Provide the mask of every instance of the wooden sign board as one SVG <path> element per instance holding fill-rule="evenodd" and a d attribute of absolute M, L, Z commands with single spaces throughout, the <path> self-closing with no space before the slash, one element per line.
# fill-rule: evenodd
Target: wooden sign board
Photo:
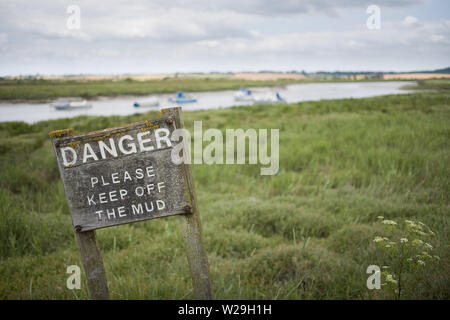
<path fill-rule="evenodd" d="M 163 118 L 150 121 L 145 121 L 121 127 L 107 129 L 81 135 L 61 137 L 53 139 L 54 147 L 74 227 L 79 231 L 85 231 L 155 218 L 180 214 L 190 212 L 183 166 L 173 164 L 171 160 L 171 152 L 174 145 L 170 138 L 176 124 Z"/>
<path fill-rule="evenodd" d="M 185 128 L 181 107 L 162 109 L 163 118 L 73 136 L 73 129 L 56 130 L 50 133 L 66 195 L 88 284 L 91 299 L 109 299 L 109 292 L 102 257 L 97 245 L 95 229 L 173 215 L 181 215 L 182 230 L 187 258 L 191 270 L 194 298 L 199 299 L 212 299 L 213 295 L 209 276 L 209 267 L 202 240 L 201 226 L 192 173 L 190 164 L 172 164 L 171 151 L 180 142 L 171 140 L 172 132 L 177 128 Z"/>

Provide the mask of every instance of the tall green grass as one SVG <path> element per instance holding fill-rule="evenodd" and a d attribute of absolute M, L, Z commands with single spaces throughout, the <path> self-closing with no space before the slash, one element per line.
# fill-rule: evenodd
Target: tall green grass
<path fill-rule="evenodd" d="M 450 90 L 450 79 L 429 79 L 427 80 L 419 80 L 417 81 L 417 85 L 410 85 L 404 86 L 404 89 L 414 90 L 412 89 L 421 90 Z"/>
<path fill-rule="evenodd" d="M 449 221 L 450 93 L 443 91 L 358 99 L 329 100 L 282 105 L 241 107 L 211 111 L 184 112 L 185 124 L 192 130 L 194 120 L 203 120 L 203 128 L 280 128 L 280 172 L 274 176 L 260 176 L 258 165 L 194 165 L 193 169 L 215 296 L 219 299 L 381 299 L 391 297 L 383 290 L 370 291 L 366 287 L 366 267 L 383 261 L 372 240 L 375 234 L 383 233 L 375 222 L 380 214 L 389 219 L 414 218 L 423 221 L 437 233 L 432 243 L 442 261 L 413 276 L 405 285 L 403 297 L 415 299 L 449 299 Z M 62 186 L 47 133 L 52 130 L 70 127 L 82 132 L 158 117 L 159 113 L 151 112 L 146 114 L 117 117 L 83 117 L 46 121 L 31 125 L 20 123 L 0 123 L 0 299 L 87 299 L 88 295 L 85 279 L 80 290 L 71 291 L 66 288 L 66 266 L 73 264 L 81 265 Z M 98 230 L 98 239 L 103 255 L 112 299 L 171 299 L 192 298 L 192 288 L 178 216 Z"/>
<path fill-rule="evenodd" d="M 306 79 L 250 80 L 230 79 L 223 77 L 199 75 L 198 77 L 191 77 L 171 78 L 156 80 L 139 81 L 130 79 L 120 80 L 0 80 L 0 100 L 13 101 L 46 101 L 61 97 L 82 97 L 88 99 L 92 99 L 101 96 L 109 96 L 130 95 L 137 96 L 162 93 L 173 93 L 179 91 L 197 92 L 202 91 L 235 90 L 244 87 L 281 86 L 293 83 L 328 82 L 351 82 L 356 80 L 335 78 L 336 79 Z M 383 80 L 375 80 L 365 79 L 358 82 L 375 81 L 385 81 Z"/>
<path fill-rule="evenodd" d="M 61 97 L 75 97 L 92 98 L 102 96 L 135 95 L 137 96 L 158 93 L 170 93 L 180 91 L 203 91 L 226 90 L 233 90 L 243 87 L 252 87 L 282 85 L 300 81 L 292 80 L 259 81 L 241 80 L 237 80 L 222 78 L 206 78 L 200 79 L 178 78 L 173 79 L 138 81 L 129 79 L 113 81 L 114 80 L 94 80 L 90 81 L 72 80 L 0 80 L 0 100 L 46 100 Z"/>

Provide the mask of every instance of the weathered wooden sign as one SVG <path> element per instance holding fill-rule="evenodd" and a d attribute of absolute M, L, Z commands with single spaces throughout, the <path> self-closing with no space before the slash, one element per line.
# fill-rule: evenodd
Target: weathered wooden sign
<path fill-rule="evenodd" d="M 163 118 L 73 136 L 73 129 L 58 130 L 50 133 L 66 195 L 73 224 L 76 232 L 84 267 L 86 272 L 91 297 L 95 299 L 108 299 L 109 295 L 101 255 L 96 244 L 95 229 L 173 215 L 182 215 L 183 232 L 188 259 L 193 279 L 195 297 L 199 299 L 212 299 L 207 261 L 201 237 L 201 228 L 190 164 L 174 164 L 171 159 L 171 152 L 174 146 L 183 142 L 170 140 L 173 131 L 184 126 L 180 107 L 163 110 Z"/>
<path fill-rule="evenodd" d="M 56 154 L 74 226 L 79 231 L 84 231 L 160 217 L 186 213 L 190 212 L 184 175 L 182 166 L 173 164 L 171 160 L 171 150 L 174 143 L 169 139 L 175 127 L 173 123 L 169 124 L 163 118 L 151 121 L 145 121 L 121 127 L 102 130 L 91 133 L 54 139 Z"/>

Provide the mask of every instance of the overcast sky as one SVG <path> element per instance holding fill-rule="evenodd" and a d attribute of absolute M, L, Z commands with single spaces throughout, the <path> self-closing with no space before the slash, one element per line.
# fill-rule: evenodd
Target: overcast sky
<path fill-rule="evenodd" d="M 0 0 L 0 75 L 37 74 L 95 74 L 242 71 L 277 70 L 281 71 L 298 70 L 315 71 L 356 70 L 405 71 L 450 67 L 450 0 L 343 0 L 339 1 L 323 0 L 196 0 L 110 1 L 44 0 L 38 1 Z M 366 22 L 370 15 L 366 11 L 370 3 L 380 7 L 381 29 L 368 29 Z M 80 29 L 67 28 L 68 20 L 73 23 L 75 15 L 66 12 L 70 4 L 80 7 Z"/>

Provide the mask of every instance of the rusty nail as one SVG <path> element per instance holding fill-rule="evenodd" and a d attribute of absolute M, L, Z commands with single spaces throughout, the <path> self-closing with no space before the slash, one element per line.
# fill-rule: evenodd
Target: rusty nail
<path fill-rule="evenodd" d="M 75 229 L 78 233 L 79 232 L 82 230 L 82 226 L 78 225 L 76 227 L 75 225 Z"/>
<path fill-rule="evenodd" d="M 167 118 L 166 121 L 167 124 L 170 125 L 174 122 L 173 121 L 172 118 Z"/>
<path fill-rule="evenodd" d="M 183 206 L 183 211 L 186 213 L 191 213 L 191 207 L 189 206 L 185 206 L 184 208 Z"/>

